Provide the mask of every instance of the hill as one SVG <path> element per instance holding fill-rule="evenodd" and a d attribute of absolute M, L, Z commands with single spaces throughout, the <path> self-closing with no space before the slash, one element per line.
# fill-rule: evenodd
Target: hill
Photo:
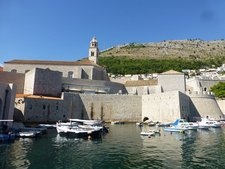
<path fill-rule="evenodd" d="M 110 48 L 101 52 L 99 57 L 106 57 L 113 56 L 118 57 L 125 56 L 130 58 L 139 59 L 161 59 L 178 58 L 191 59 L 189 60 L 195 59 L 202 60 L 215 58 L 216 57 L 225 56 L 225 40 L 205 41 L 197 39 L 192 39 L 188 40 L 171 40 L 155 43 L 145 43 L 141 44 L 135 43 L 131 43 Z"/>
<path fill-rule="evenodd" d="M 136 74 L 155 73 L 159 73 L 173 69 L 177 71 L 181 71 L 184 69 L 192 69 L 197 70 L 202 68 L 213 67 L 217 67 L 224 63 L 225 59 L 225 40 L 205 41 L 199 40 L 183 40 L 165 41 L 157 43 L 145 43 L 143 44 L 131 43 L 110 48 L 106 50 L 100 52 L 99 64 L 104 67 L 105 67 L 108 73 L 119 74 Z"/>

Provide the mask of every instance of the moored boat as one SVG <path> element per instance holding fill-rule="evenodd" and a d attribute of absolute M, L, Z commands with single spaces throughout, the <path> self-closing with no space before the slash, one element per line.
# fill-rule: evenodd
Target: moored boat
<path fill-rule="evenodd" d="M 91 137 L 92 138 L 97 138 L 102 136 L 102 134 L 108 132 L 107 128 L 103 125 L 101 121 L 97 120 L 90 120 L 74 119 L 70 119 L 70 121 L 65 123 L 57 122 L 56 125 L 56 129 L 58 133 L 62 136 L 74 137 L 79 138 Z"/>
<path fill-rule="evenodd" d="M 143 131 L 139 134 L 142 136 L 154 136 L 155 134 L 155 132 L 153 131 Z"/>
<path fill-rule="evenodd" d="M 221 122 L 215 121 L 216 120 L 211 120 L 207 118 L 202 118 L 200 122 L 198 122 L 199 126 L 208 126 L 212 128 L 221 128 L 222 125 Z"/>
<path fill-rule="evenodd" d="M 19 132 L 16 134 L 17 137 L 30 138 L 36 137 L 39 133 L 34 131 L 26 131 L 22 132 L 23 131 Z"/>
<path fill-rule="evenodd" d="M 164 131 L 175 132 L 183 132 L 187 130 L 197 130 L 198 126 L 197 124 L 193 123 L 189 123 L 187 122 L 183 119 L 178 119 L 168 127 L 164 127 Z"/>

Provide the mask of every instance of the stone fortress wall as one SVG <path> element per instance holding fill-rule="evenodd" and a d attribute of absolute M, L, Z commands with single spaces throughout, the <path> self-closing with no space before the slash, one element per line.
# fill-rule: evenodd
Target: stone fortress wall
<path fill-rule="evenodd" d="M 189 96 L 191 100 L 191 112 L 197 114 L 198 112 L 200 116 L 205 118 L 207 117 L 212 119 L 221 120 L 219 119 L 224 119 L 223 114 L 223 113 L 214 96 L 206 94 L 190 94 Z"/>
<path fill-rule="evenodd" d="M 15 85 L 16 85 L 16 93 L 23 93 L 24 89 L 25 75 L 24 73 L 20 73 L 8 72 L 0 72 L 0 82 L 5 84 L 12 83 Z"/>

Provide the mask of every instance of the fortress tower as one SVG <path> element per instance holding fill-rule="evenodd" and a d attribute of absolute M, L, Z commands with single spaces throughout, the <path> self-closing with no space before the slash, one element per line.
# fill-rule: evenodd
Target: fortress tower
<path fill-rule="evenodd" d="M 97 64 L 98 62 L 98 57 L 99 51 L 98 46 L 98 42 L 95 36 L 94 36 L 90 42 L 89 53 L 89 60 L 92 61 Z"/>

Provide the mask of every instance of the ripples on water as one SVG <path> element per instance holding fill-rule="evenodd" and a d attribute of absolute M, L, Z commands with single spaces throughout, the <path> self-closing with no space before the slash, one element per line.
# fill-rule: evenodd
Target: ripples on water
<path fill-rule="evenodd" d="M 140 136 L 140 131 L 150 129 L 147 126 L 142 129 L 133 124 L 127 124 L 123 125 L 114 125 L 110 126 L 110 132 L 100 140 L 67 139 L 67 138 L 58 136 L 54 130 L 50 130 L 48 134 L 36 139 L 19 139 L 10 144 L 0 144 L 0 169 L 13 169 L 17 168 L 26 169 L 26 168 L 33 169 L 78 169 L 82 168 L 87 169 L 91 168 L 102 169 L 116 169 L 137 168 L 141 169 L 150 168 L 174 168 L 172 169 L 181 168 L 215 168 L 225 168 L 225 140 L 224 129 L 215 129 L 208 131 L 189 132 L 185 134 L 177 133 L 170 134 L 162 131 L 160 136 L 158 135 L 149 138 Z"/>

